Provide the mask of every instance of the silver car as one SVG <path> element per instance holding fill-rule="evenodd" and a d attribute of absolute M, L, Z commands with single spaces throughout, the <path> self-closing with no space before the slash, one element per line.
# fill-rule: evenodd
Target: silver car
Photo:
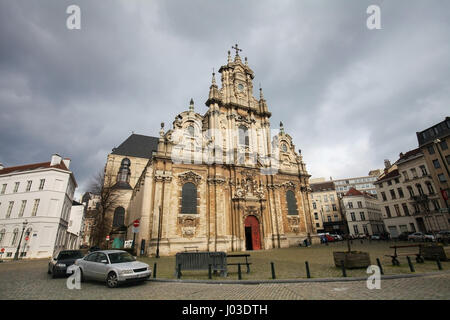
<path fill-rule="evenodd" d="M 81 272 L 81 280 L 88 279 L 103 281 L 106 281 L 107 286 L 111 288 L 117 287 L 121 283 L 133 281 L 146 281 L 151 275 L 151 270 L 148 264 L 137 261 L 132 255 L 125 251 L 119 250 L 104 250 L 91 253 L 81 259 L 76 260 L 75 265 L 79 267 Z"/>

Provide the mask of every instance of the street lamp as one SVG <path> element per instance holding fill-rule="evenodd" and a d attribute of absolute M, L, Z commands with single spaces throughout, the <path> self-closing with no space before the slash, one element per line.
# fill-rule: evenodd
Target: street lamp
<path fill-rule="evenodd" d="M 14 260 L 18 260 L 19 256 L 20 247 L 23 235 L 26 227 L 28 223 L 28 222 L 26 219 L 23 223 L 23 227 L 21 236 L 19 242 L 14 258 Z"/>

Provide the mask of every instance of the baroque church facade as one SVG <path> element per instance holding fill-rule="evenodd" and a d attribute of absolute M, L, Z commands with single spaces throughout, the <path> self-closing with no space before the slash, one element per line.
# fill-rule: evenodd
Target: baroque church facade
<path fill-rule="evenodd" d="M 115 179 L 115 192 L 120 193 L 120 200 L 112 215 L 111 239 L 120 245 L 124 240 L 133 239 L 133 221 L 139 220 L 140 224 L 135 243 L 139 255 L 171 255 L 193 247 L 203 251 L 240 251 L 279 248 L 297 245 L 306 238 L 316 239 L 310 212 L 310 197 L 309 176 L 300 152 L 296 151 L 291 136 L 284 132 L 283 124 L 275 133 L 270 128 L 270 113 L 261 89 L 259 99 L 253 97 L 253 84 L 254 74 L 248 65 L 246 57 L 243 63 L 236 44 L 236 54 L 233 60 L 229 50 L 227 64 L 220 67 L 221 89 L 217 86 L 214 72 L 204 114 L 196 113 L 192 99 L 188 109 L 176 116 L 171 128 L 166 131 L 162 122 L 159 137 L 150 137 L 133 134 L 109 155 L 104 172 Z"/>

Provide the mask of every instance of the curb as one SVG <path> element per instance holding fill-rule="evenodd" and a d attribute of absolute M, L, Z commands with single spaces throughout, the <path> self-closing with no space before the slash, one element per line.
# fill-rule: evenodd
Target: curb
<path fill-rule="evenodd" d="M 226 285 L 227 284 L 241 284 L 246 285 L 271 284 L 294 283 L 315 283 L 338 282 L 365 281 L 367 281 L 367 277 L 356 277 L 352 278 L 350 277 L 346 278 L 342 277 L 343 278 L 334 278 L 300 279 L 295 279 L 255 280 L 227 280 L 223 281 L 219 280 L 190 280 L 168 279 L 157 278 L 155 279 L 149 279 L 146 281 L 153 282 L 182 283 L 214 284 Z M 413 278 L 430 276 L 446 274 L 450 274 L 450 271 L 444 271 L 440 272 L 434 272 L 415 274 L 407 274 L 385 275 L 381 275 L 381 280 L 387 280 L 407 278 Z"/>

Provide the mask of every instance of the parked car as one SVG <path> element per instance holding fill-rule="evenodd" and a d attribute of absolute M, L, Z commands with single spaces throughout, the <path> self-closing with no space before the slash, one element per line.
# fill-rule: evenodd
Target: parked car
<path fill-rule="evenodd" d="M 371 240 L 381 240 L 381 235 L 379 234 L 374 234 L 371 236 Z"/>
<path fill-rule="evenodd" d="M 146 281 L 151 275 L 151 270 L 148 264 L 141 262 L 135 260 L 137 259 L 127 252 L 122 250 L 104 250 L 91 253 L 82 259 L 78 259 L 75 263 L 80 269 L 82 281 L 86 279 L 105 281 L 108 287 L 112 288 L 116 287 L 121 283 L 132 281 Z"/>
<path fill-rule="evenodd" d="M 439 231 L 436 236 L 436 240 L 442 242 L 450 242 L 450 231 Z"/>
<path fill-rule="evenodd" d="M 338 241 L 342 241 L 343 239 L 341 235 L 337 234 L 331 234 L 330 237 L 331 235 L 334 239 L 334 240 Z"/>
<path fill-rule="evenodd" d="M 48 264 L 48 274 L 51 274 L 53 278 L 57 277 L 59 275 L 66 275 L 67 268 L 74 264 L 76 260 L 81 258 L 85 255 L 79 250 L 64 250 L 59 252 L 56 256 L 51 259 Z"/>
<path fill-rule="evenodd" d="M 409 235 L 408 236 L 408 240 L 411 241 L 435 241 L 435 240 L 434 236 L 430 233 L 425 233 L 425 234 L 421 232 L 416 232 Z"/>
<path fill-rule="evenodd" d="M 408 236 L 411 234 L 413 234 L 413 232 L 403 232 L 396 238 L 400 241 L 406 241 L 408 240 Z"/>

